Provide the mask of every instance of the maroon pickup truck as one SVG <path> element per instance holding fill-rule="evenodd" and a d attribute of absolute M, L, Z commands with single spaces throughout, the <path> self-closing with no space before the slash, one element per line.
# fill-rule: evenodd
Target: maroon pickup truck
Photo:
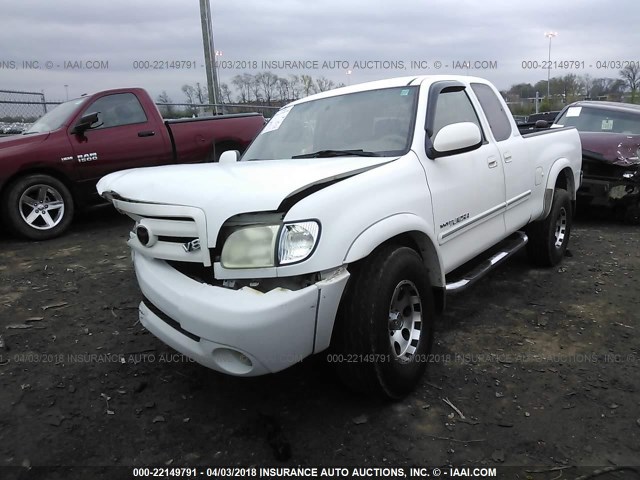
<path fill-rule="evenodd" d="M 179 163 L 190 163 L 216 161 L 224 150 L 244 150 L 264 126 L 264 118 L 258 114 L 227 115 L 177 120 L 164 120 L 146 90 L 136 88 L 104 91 L 63 103 L 42 117 L 21 135 L 0 138 L 0 194 L 3 223 L 18 235 L 34 240 L 44 240 L 58 235 L 67 229 L 76 210 L 84 209 L 101 201 L 95 187 L 98 180 L 106 174 L 123 169 Z"/>

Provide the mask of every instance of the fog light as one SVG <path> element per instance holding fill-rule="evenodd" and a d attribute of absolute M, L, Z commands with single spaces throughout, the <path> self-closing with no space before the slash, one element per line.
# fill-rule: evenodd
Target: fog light
<path fill-rule="evenodd" d="M 142 245 L 146 247 L 150 247 L 156 243 L 157 238 L 149 229 L 149 228 L 144 225 L 137 225 L 135 229 L 135 234 L 138 240 Z"/>

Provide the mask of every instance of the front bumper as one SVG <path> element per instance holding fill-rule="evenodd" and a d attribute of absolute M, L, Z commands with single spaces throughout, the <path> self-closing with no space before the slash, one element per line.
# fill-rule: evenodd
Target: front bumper
<path fill-rule="evenodd" d="M 623 179 L 584 178 L 581 187 L 578 191 L 578 195 L 583 198 L 590 200 L 592 204 L 609 206 L 612 205 L 619 205 L 632 206 L 638 203 L 640 199 L 640 183 L 630 181 Z"/>
<path fill-rule="evenodd" d="M 134 266 L 139 285 L 145 298 L 139 308 L 140 322 L 152 333 L 171 347 L 205 366 L 224 373 L 240 376 L 253 376 L 280 371 L 300 361 L 309 355 L 328 348 L 339 302 L 349 275 L 347 269 L 337 269 L 334 275 L 313 285 L 295 291 L 279 288 L 263 293 L 246 287 L 238 290 L 233 290 L 198 282 L 182 274 L 165 262 L 134 252 Z"/>
<path fill-rule="evenodd" d="M 583 182 L 577 194 L 594 205 L 613 206 L 636 206 L 640 197 L 640 164 L 620 165 L 583 156 Z"/>

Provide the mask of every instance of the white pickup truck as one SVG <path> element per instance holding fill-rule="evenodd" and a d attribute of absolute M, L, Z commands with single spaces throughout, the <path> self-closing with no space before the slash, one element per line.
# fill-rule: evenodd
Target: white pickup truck
<path fill-rule="evenodd" d="M 129 170 L 107 175 L 98 184 L 99 193 L 136 221 L 129 242 L 143 299 L 138 310 L 141 323 L 164 342 L 207 367 L 232 375 L 251 376 L 280 371 L 308 356 L 329 349 L 341 375 L 351 387 L 398 399 L 415 387 L 425 369 L 434 316 L 444 308 L 446 295 L 462 290 L 524 245 L 535 265 L 553 266 L 562 260 L 569 240 L 574 204 L 581 177 L 581 144 L 574 128 L 553 129 L 522 136 L 498 91 L 486 79 L 458 76 L 418 76 L 372 82 L 320 93 L 286 105 L 272 118 L 239 161 L 237 152 L 224 152 L 218 164 L 178 165 Z"/>

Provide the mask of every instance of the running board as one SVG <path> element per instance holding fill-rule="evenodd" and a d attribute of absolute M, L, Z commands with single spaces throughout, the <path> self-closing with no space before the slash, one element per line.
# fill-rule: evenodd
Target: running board
<path fill-rule="evenodd" d="M 529 240 L 525 233 L 518 231 L 511 236 L 504 240 L 500 246 L 499 250 L 490 257 L 463 274 L 461 278 L 451 282 L 447 282 L 445 290 L 449 294 L 459 293 L 465 290 L 508 258 L 525 246 Z"/>

